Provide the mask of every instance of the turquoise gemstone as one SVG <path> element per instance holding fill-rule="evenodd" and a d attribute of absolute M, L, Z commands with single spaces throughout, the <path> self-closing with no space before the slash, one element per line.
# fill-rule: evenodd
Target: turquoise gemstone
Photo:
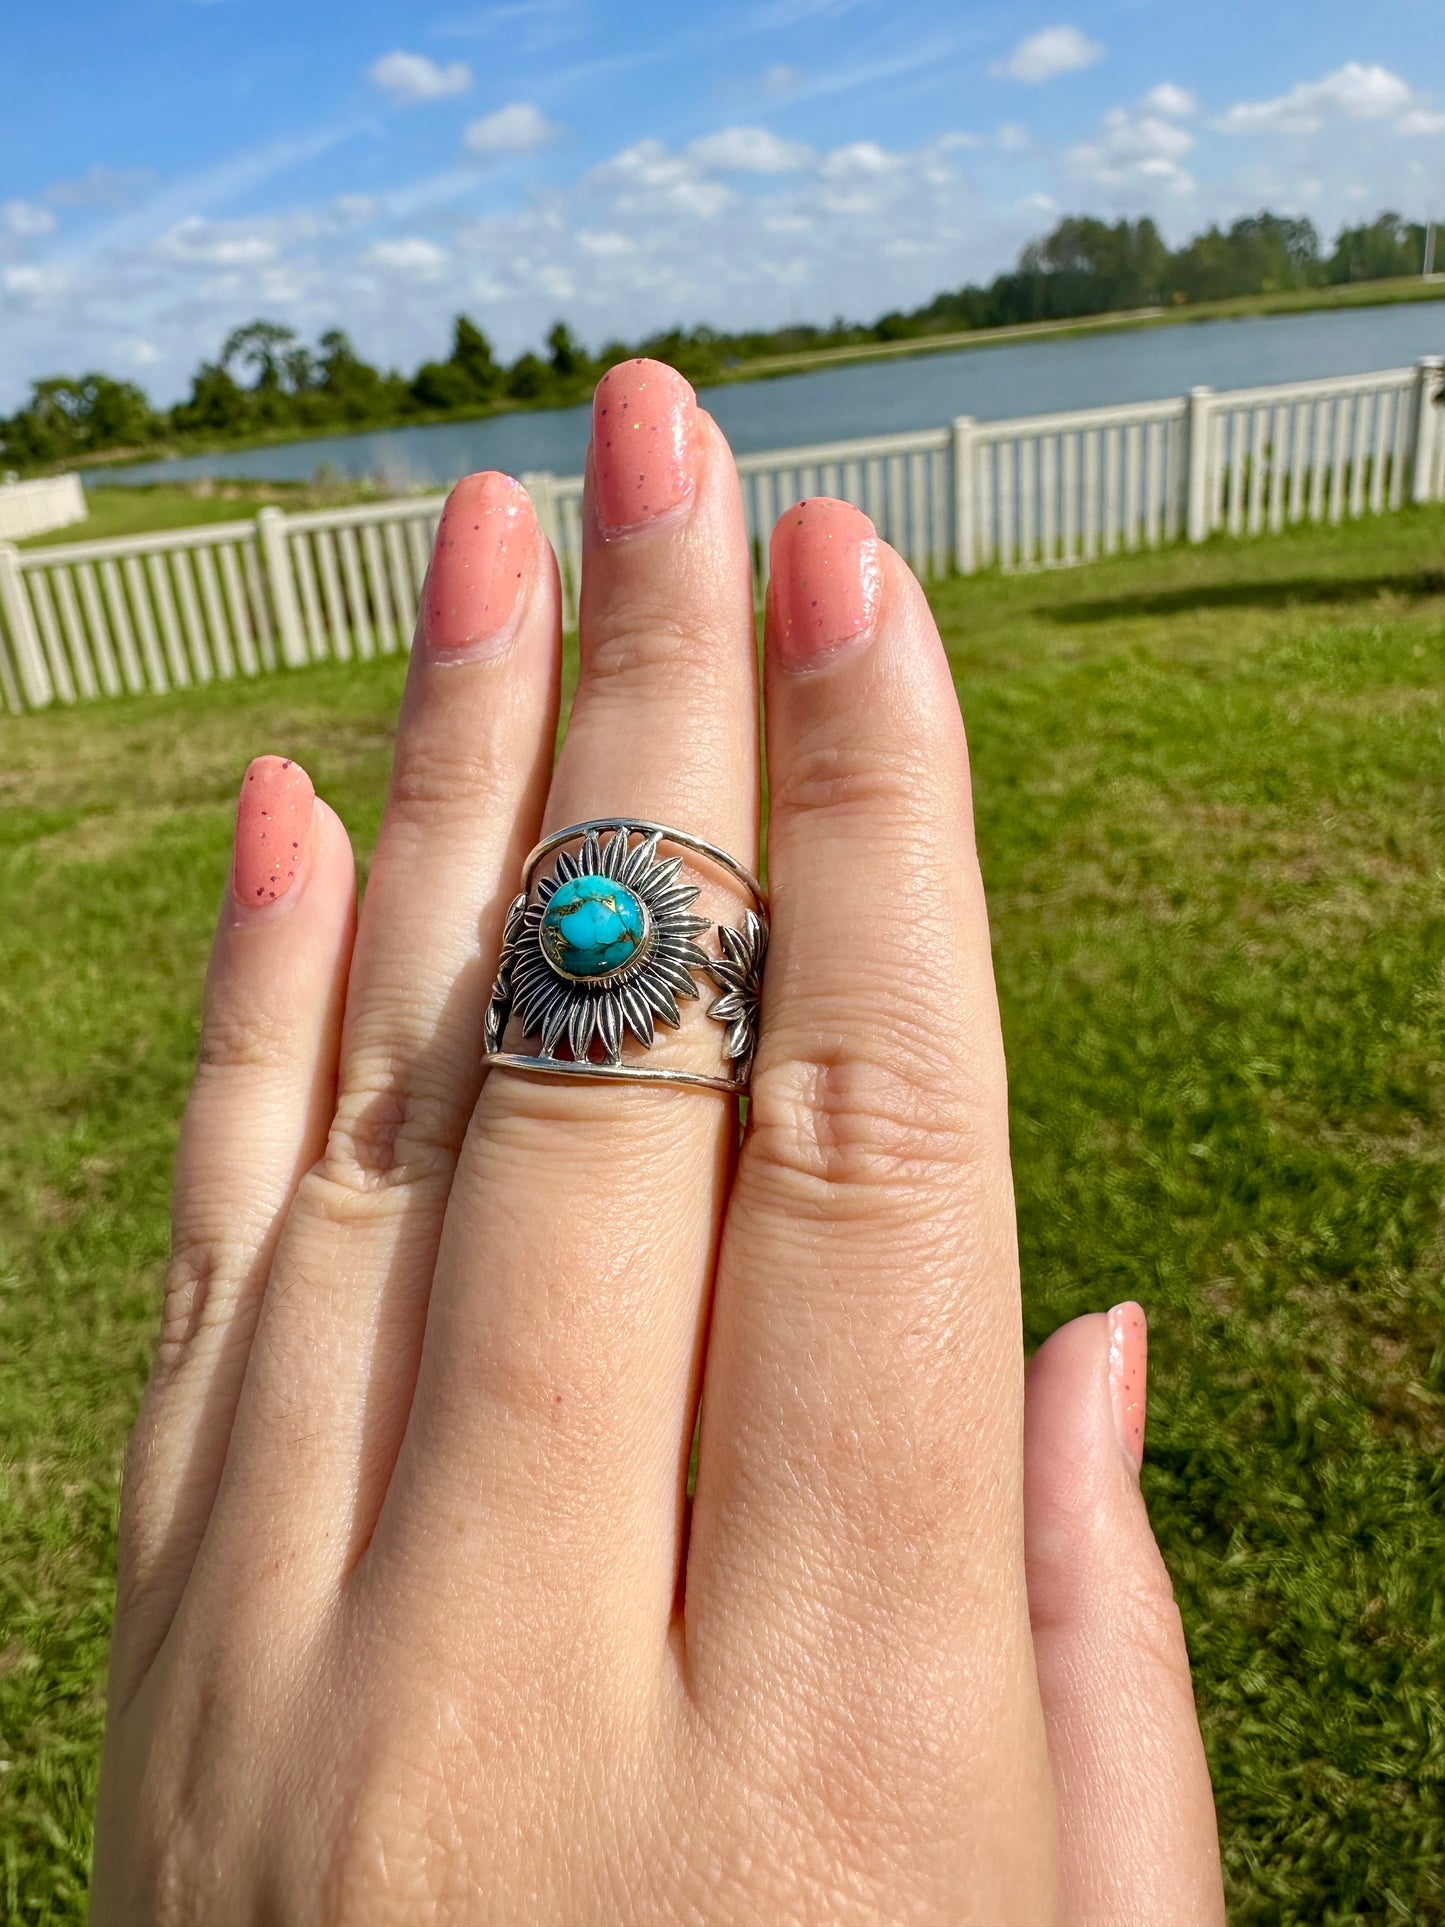
<path fill-rule="evenodd" d="M 634 957 L 646 937 L 647 922 L 643 904 L 631 890 L 612 879 L 596 875 L 583 875 L 562 883 L 551 898 L 541 924 L 541 944 L 548 959 L 571 978 L 602 979 L 621 969 Z"/>

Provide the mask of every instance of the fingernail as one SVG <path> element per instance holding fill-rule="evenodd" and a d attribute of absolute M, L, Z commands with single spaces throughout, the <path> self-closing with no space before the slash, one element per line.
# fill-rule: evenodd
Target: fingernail
<path fill-rule="evenodd" d="M 512 624 L 536 541 L 536 518 L 526 490 L 509 476 L 489 471 L 466 476 L 451 491 L 440 519 L 427 578 L 424 607 L 424 632 L 428 647 L 446 657 L 498 654 L 511 639 Z"/>
<path fill-rule="evenodd" d="M 869 518 L 850 504 L 826 498 L 812 498 L 786 511 L 773 530 L 770 553 L 771 628 L 779 659 L 787 670 L 808 670 L 830 659 L 843 645 L 872 631 L 882 590 L 876 532 Z"/>
<path fill-rule="evenodd" d="M 286 896 L 305 860 L 311 826 L 314 789 L 306 772 L 292 760 L 270 755 L 257 758 L 247 768 L 241 787 L 235 831 L 232 879 L 233 895 L 238 905 L 260 909 Z"/>
<path fill-rule="evenodd" d="M 663 363 L 639 358 L 615 366 L 598 383 L 593 400 L 594 497 L 597 520 L 604 534 L 618 534 L 640 527 L 689 504 L 695 490 L 696 398 L 687 380 Z"/>
<path fill-rule="evenodd" d="M 1116 1428 L 1122 1449 L 1137 1473 L 1143 1460 L 1147 1389 L 1147 1324 L 1144 1312 L 1138 1304 L 1130 1300 L 1109 1310 L 1109 1387 Z"/>

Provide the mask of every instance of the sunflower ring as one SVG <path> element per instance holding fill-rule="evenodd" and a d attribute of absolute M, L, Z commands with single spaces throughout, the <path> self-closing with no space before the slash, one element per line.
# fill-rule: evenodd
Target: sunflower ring
<path fill-rule="evenodd" d="M 484 1054 L 489 1065 L 552 1075 L 683 1084 L 745 1094 L 755 1048 L 768 927 L 767 900 L 757 879 L 725 851 L 697 836 L 637 819 L 599 819 L 563 828 L 544 839 L 526 858 L 521 891 L 508 910 L 498 971 L 486 1017 Z M 725 1029 L 718 1041 L 725 1069 L 717 1074 L 646 1061 L 662 1031 L 682 1028 L 680 1001 L 697 1000 L 702 978 L 722 991 L 706 1013 Z M 744 891 L 750 902 L 737 925 L 715 921 L 693 910 L 702 890 L 681 875 L 690 857 Z M 509 1024 L 536 1047 L 529 1051 L 503 1048 Z"/>

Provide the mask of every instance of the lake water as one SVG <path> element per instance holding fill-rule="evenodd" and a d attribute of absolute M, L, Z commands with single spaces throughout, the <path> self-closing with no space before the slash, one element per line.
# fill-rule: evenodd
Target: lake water
<path fill-rule="evenodd" d="M 1445 352 L 1445 300 L 1352 311 L 1211 321 L 1086 336 L 1008 342 L 705 389 L 701 397 L 739 453 L 938 426 L 961 413 L 992 419 L 1170 397 L 1201 383 L 1221 389 L 1358 373 L 1405 365 L 1425 354 Z M 444 486 L 470 470 L 581 472 L 589 433 L 589 409 L 583 406 L 315 439 L 267 448 L 230 450 L 95 472 L 89 482 L 130 483 L 212 477 L 305 481 L 323 464 L 346 478 L 380 476 L 392 487 Z"/>

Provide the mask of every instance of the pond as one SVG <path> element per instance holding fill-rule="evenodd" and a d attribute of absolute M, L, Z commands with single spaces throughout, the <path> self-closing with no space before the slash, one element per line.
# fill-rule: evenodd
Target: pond
<path fill-rule="evenodd" d="M 1209 321 L 1109 333 L 1007 342 L 704 389 L 701 396 L 739 453 L 938 426 L 960 413 L 993 419 L 1176 396 L 1201 383 L 1222 389 L 1366 372 L 1404 365 L 1425 354 L 1445 352 L 1444 300 L 1369 309 Z M 589 409 L 578 407 L 318 438 L 265 448 L 241 448 L 92 472 L 89 483 L 135 483 L 215 477 L 307 481 L 324 465 L 345 478 L 378 477 L 397 490 L 446 485 L 471 469 L 581 471 L 589 432 Z"/>

